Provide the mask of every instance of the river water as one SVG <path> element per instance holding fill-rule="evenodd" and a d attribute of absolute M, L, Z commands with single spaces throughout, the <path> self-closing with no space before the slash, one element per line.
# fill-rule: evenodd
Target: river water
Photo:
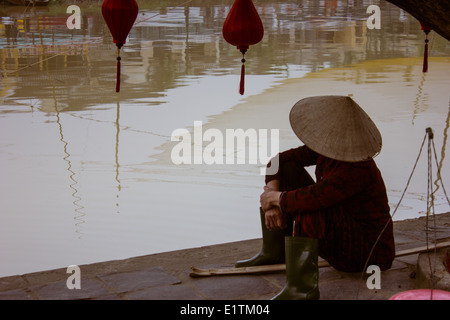
<path fill-rule="evenodd" d="M 449 181 L 449 160 L 445 156 L 450 114 L 449 102 L 450 46 L 447 40 L 431 32 L 429 73 L 422 73 L 424 35 L 413 17 L 385 1 L 254 1 L 265 28 L 264 39 L 247 51 L 245 95 L 238 95 L 241 53 L 222 39 L 222 24 L 231 6 L 232 0 L 181 1 L 139 1 L 139 16 L 122 51 L 121 93 L 115 94 L 116 50 L 101 14 L 101 1 L 78 4 L 81 10 L 81 28 L 69 30 L 67 26 L 69 0 L 41 8 L 1 6 L 0 43 L 0 164 L 0 276 L 12 275 L 193 247 L 260 237 L 258 209 L 263 180 L 260 170 L 266 158 L 260 154 L 256 164 L 233 148 L 220 151 L 243 164 L 208 164 L 205 158 L 186 164 L 174 164 L 174 152 L 181 142 L 172 141 L 172 133 L 181 130 L 191 133 L 192 155 L 209 145 L 203 134 L 210 129 L 225 147 L 227 129 L 254 130 L 257 136 L 259 149 L 267 145 L 270 139 L 264 140 L 261 134 L 273 135 L 278 129 L 280 151 L 300 144 L 290 128 L 287 118 L 291 106 L 302 97 L 327 94 L 351 95 L 374 120 L 383 136 L 383 150 L 376 159 L 386 183 L 394 220 L 414 218 L 427 214 L 427 181 L 438 184 L 435 162 L 430 180 L 427 169 L 427 142 L 424 147 L 405 197 L 396 209 L 419 152 L 427 126 L 435 132 L 433 142 L 444 183 Z M 367 7 L 374 4 L 380 7 L 381 29 L 369 29 Z M 435 192 L 435 213 L 448 212 L 448 205 L 441 187 Z"/>

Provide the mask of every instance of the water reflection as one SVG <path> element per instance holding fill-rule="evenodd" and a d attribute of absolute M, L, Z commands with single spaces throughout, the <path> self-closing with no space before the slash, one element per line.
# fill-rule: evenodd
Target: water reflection
<path fill-rule="evenodd" d="M 420 31 L 415 20 L 384 1 L 377 1 L 383 13 L 383 29 L 368 31 L 366 25 L 367 14 L 365 10 L 373 1 L 336 2 L 326 1 L 321 5 L 316 1 L 258 1 L 258 6 L 265 29 L 265 36 L 261 44 L 252 47 L 248 54 L 248 74 L 276 74 L 282 77 L 288 77 L 292 66 L 305 66 L 311 71 L 351 64 L 365 60 L 416 55 L 421 50 L 417 41 Z M 2 7 L 3 36 L 0 41 L 2 70 L 10 77 L 25 78 L 16 89 L 16 96 L 26 95 L 23 91 L 39 98 L 48 96 L 50 88 L 38 86 L 43 68 L 47 65 L 54 80 L 57 84 L 57 98 L 62 100 L 73 110 L 79 110 L 97 104 L 96 97 L 88 98 L 92 92 L 100 94 L 104 102 L 114 102 L 109 90 L 113 84 L 113 76 L 115 48 L 97 6 L 82 8 L 83 26 L 81 30 L 68 30 L 65 24 L 67 17 L 62 7 L 50 6 L 43 11 L 33 10 L 11 12 L 11 7 Z M 161 104 L 162 93 L 169 89 L 182 85 L 182 77 L 208 74 L 221 75 L 236 73 L 239 67 L 239 56 L 234 48 L 222 40 L 221 27 L 230 6 L 220 1 L 210 1 L 208 6 L 192 0 L 183 7 L 170 7 L 159 10 L 147 9 L 148 5 L 143 0 L 138 18 L 124 49 L 124 98 L 145 98 L 151 104 Z M 445 54 L 445 42 L 440 39 L 433 46 L 433 55 Z M 169 1 L 169 6 L 177 2 Z"/>
<path fill-rule="evenodd" d="M 445 123 L 445 127 L 443 131 L 443 141 L 441 150 L 439 160 L 436 159 L 437 163 L 437 177 L 435 183 L 436 187 L 438 182 L 438 181 L 444 177 L 442 175 L 443 171 L 443 166 L 446 155 L 446 148 L 448 140 L 448 132 L 450 125 L 450 102 L 449 100 L 449 105 L 447 117 Z M 448 193 L 444 190 L 445 193 L 448 199 Z"/>
<path fill-rule="evenodd" d="M 63 159 L 67 164 L 67 170 L 69 173 L 69 178 L 71 182 L 69 186 L 73 191 L 72 196 L 74 199 L 72 203 L 75 207 L 74 211 L 78 214 L 74 216 L 75 224 L 75 233 L 79 234 L 79 238 L 81 238 L 82 231 L 80 226 L 86 222 L 82 219 L 85 215 L 84 211 L 84 207 L 82 204 L 82 199 L 78 191 L 78 182 L 76 178 L 76 173 L 72 169 L 72 164 L 70 159 L 71 155 L 68 151 L 68 142 L 64 139 L 63 128 L 60 117 L 60 113 L 57 105 L 55 102 L 56 123 L 57 122 L 59 128 L 60 140 L 63 144 L 63 149 L 64 155 Z"/>
<path fill-rule="evenodd" d="M 121 188 L 121 183 L 119 177 L 119 170 L 120 166 L 119 161 L 119 141 L 120 127 L 119 123 L 120 113 L 120 102 L 118 98 L 117 100 L 117 104 L 116 123 L 116 131 L 115 142 L 116 140 L 115 147 L 115 163 L 116 167 L 115 174 L 115 179 L 117 183 L 117 197 L 116 195 L 117 200 L 116 205 L 117 209 L 117 213 L 120 213 L 119 206 L 119 196 Z"/>
<path fill-rule="evenodd" d="M 176 128 L 191 128 L 195 121 L 203 121 L 206 128 L 280 128 L 282 149 L 298 145 L 285 118 L 292 104 L 303 96 L 326 93 L 349 94 L 366 106 L 384 135 L 384 149 L 379 159 L 389 188 L 390 203 L 395 204 L 409 172 L 408 164 L 416 156 L 418 139 L 426 126 L 435 125 L 437 145 L 441 152 L 440 164 L 443 168 L 450 116 L 441 104 L 448 105 L 448 42 L 437 35 L 430 38 L 431 58 L 429 74 L 421 75 L 420 66 L 423 49 L 423 35 L 416 20 L 385 1 L 255 1 L 265 28 L 265 35 L 260 44 L 251 47 L 246 55 L 246 94 L 242 98 L 238 93 L 241 54 L 222 39 L 222 25 L 233 1 L 139 1 L 140 13 L 122 53 L 122 82 L 120 95 L 115 95 L 116 49 L 100 12 L 100 1 L 80 4 L 83 20 L 81 30 L 67 30 L 67 3 L 36 9 L 0 6 L 0 96 L 1 228 L 0 237 L 1 274 L 5 275 L 229 241 L 259 237 L 256 205 L 262 182 L 258 166 L 175 166 L 170 162 L 171 134 Z M 366 10 L 369 4 L 378 4 L 382 12 L 382 29 L 368 31 Z M 404 212 L 417 214 L 425 193 L 418 185 L 410 191 L 410 202 L 404 203 Z"/>

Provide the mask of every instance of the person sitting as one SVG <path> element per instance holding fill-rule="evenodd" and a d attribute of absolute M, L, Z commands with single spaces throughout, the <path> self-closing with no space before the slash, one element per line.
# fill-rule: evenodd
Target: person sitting
<path fill-rule="evenodd" d="M 291 110 L 289 118 L 292 130 L 305 145 L 282 152 L 269 162 L 265 182 L 264 190 L 260 197 L 260 210 L 263 233 L 263 249 L 252 259 L 237 262 L 235 267 L 281 263 L 286 262 L 287 282 L 286 286 L 276 299 L 298 299 L 319 298 L 317 256 L 321 257 L 337 270 L 348 272 L 362 272 L 369 265 L 377 265 L 382 271 L 390 268 L 395 257 L 395 249 L 392 222 L 386 189 L 381 173 L 373 159 L 381 150 L 381 135 L 372 120 L 357 103 L 347 96 L 317 96 L 303 99 L 296 103 Z M 315 165 L 315 182 L 304 167 Z M 269 174 L 272 164 L 278 164 L 278 171 Z M 304 274 L 306 269 L 310 274 Z M 306 288 L 302 288 L 306 282 Z"/>

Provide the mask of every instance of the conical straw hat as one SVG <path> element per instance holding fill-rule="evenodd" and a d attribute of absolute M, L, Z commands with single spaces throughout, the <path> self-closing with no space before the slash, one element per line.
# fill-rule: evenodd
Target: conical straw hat
<path fill-rule="evenodd" d="M 295 104 L 291 110 L 289 118 L 292 129 L 299 139 L 308 147 L 317 153 L 332 159 L 350 162 L 356 162 L 368 160 L 375 156 L 380 152 L 382 145 L 382 140 L 381 135 L 374 123 L 361 107 L 348 96 L 316 96 L 302 99 Z"/>

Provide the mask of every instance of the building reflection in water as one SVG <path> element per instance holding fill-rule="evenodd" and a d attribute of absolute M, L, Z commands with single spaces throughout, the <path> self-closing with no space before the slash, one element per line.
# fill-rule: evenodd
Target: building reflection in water
<path fill-rule="evenodd" d="M 289 78 L 290 66 L 297 66 L 312 71 L 352 64 L 360 61 L 386 58 L 416 56 L 422 49 L 417 39 L 421 33 L 418 22 L 409 16 L 405 17 L 403 11 L 383 1 L 378 2 L 382 12 L 382 29 L 369 31 L 366 26 L 367 15 L 366 8 L 374 1 L 325 1 L 322 7 L 318 1 L 258 1 L 257 6 L 265 28 L 265 35 L 260 45 L 254 46 L 249 54 L 248 74 L 257 75 L 280 73 Z M 66 26 L 67 13 L 50 5 L 46 11 L 31 11 L 24 15 L 20 12 L 8 13 L 9 7 L 2 7 L 2 22 L 0 30 L 0 63 L 4 77 L 15 79 L 14 93 L 11 98 L 32 95 L 39 99 L 49 96 L 50 88 L 40 86 L 43 69 L 48 67 L 50 75 L 55 82 L 57 99 L 64 103 L 72 110 L 79 110 L 98 103 L 99 93 L 104 102 L 115 103 L 110 94 L 114 69 L 114 52 L 110 37 L 97 6 L 82 8 L 83 21 L 81 30 L 68 30 Z M 180 85 L 187 76 L 236 74 L 239 66 L 236 62 L 240 59 L 235 48 L 222 41 L 221 28 L 229 8 L 220 1 L 191 1 L 187 7 L 170 7 L 163 10 L 146 9 L 145 1 L 141 4 L 138 19 L 130 34 L 125 51 L 123 72 L 124 98 L 153 98 L 156 104 L 165 91 Z M 445 43 L 439 36 L 433 47 L 433 56 L 444 55 L 448 53 Z"/>

